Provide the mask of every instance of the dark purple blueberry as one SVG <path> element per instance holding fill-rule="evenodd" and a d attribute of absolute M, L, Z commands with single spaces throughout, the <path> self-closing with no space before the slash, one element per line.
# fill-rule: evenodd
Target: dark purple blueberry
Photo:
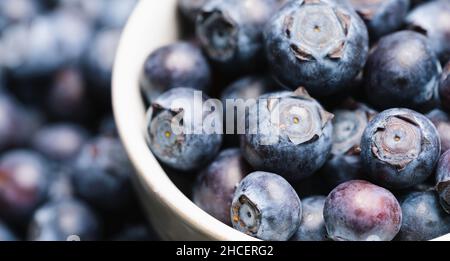
<path fill-rule="evenodd" d="M 227 86 L 221 95 L 221 99 L 222 103 L 225 108 L 225 132 L 227 135 L 224 142 L 231 146 L 239 146 L 239 135 L 233 135 L 238 133 L 242 134 L 242 131 L 238 131 L 237 128 L 238 123 L 244 126 L 245 114 L 245 106 L 240 106 L 246 104 L 252 100 L 256 100 L 260 96 L 278 90 L 278 86 L 270 77 L 259 75 L 251 75 L 239 79 Z"/>
<path fill-rule="evenodd" d="M 324 206 L 326 197 L 322 196 L 312 196 L 302 200 L 302 217 L 300 225 L 297 231 L 291 239 L 291 240 L 296 241 L 327 241 L 327 233 L 324 220 L 323 213 Z"/>
<path fill-rule="evenodd" d="M 112 70 L 121 34 L 121 31 L 117 29 L 104 29 L 97 32 L 90 46 L 85 53 L 84 59 L 85 73 L 89 82 L 95 87 L 93 93 L 101 99 L 110 101 Z"/>
<path fill-rule="evenodd" d="M 11 241 L 16 241 L 18 240 L 15 234 L 2 222 L 0 222 L 0 242 Z"/>
<path fill-rule="evenodd" d="M 436 109 L 427 114 L 426 116 L 432 121 L 436 128 L 439 134 L 441 142 L 441 152 L 443 153 L 450 149 L 450 116 L 446 113 L 440 110 Z"/>
<path fill-rule="evenodd" d="M 260 75 L 248 75 L 250 76 L 243 77 L 237 80 L 225 88 L 221 95 L 221 100 L 225 106 L 227 100 L 233 100 L 242 99 L 244 102 L 249 99 L 256 99 L 262 95 L 275 91 L 279 89 L 276 83 L 270 78 L 266 76 Z"/>
<path fill-rule="evenodd" d="M 243 179 L 237 188 L 232 202 L 231 213 L 231 218 L 234 228 L 249 235 L 263 240 L 272 241 L 284 241 L 289 240 L 299 227 L 302 215 L 302 205 L 300 200 L 295 191 L 287 181 L 280 176 L 272 173 L 264 172 L 253 172 Z"/>
<path fill-rule="evenodd" d="M 25 108 L 13 97 L 4 93 L 0 93 L 0 151 L 16 146 L 26 145 L 30 139 L 30 137 L 39 127 L 41 123 L 41 120 L 39 115 Z"/>
<path fill-rule="evenodd" d="M 398 240 L 405 241 L 424 241 L 433 239 L 446 234 L 450 232 L 450 216 L 442 210 L 439 204 L 439 199 L 434 191 L 430 191 L 426 192 L 416 192 L 409 195 L 402 201 L 401 208 L 402 206 L 403 219 L 401 229 L 397 237 Z"/>
<path fill-rule="evenodd" d="M 21 23 L 9 27 L 3 32 L 2 39 L 2 63 L 15 77 L 26 77 L 39 76 L 54 72 L 62 66 L 79 60 L 86 47 L 91 37 L 92 29 L 89 23 L 82 14 L 64 9 L 59 9 L 51 13 L 36 17 L 31 23 Z"/>
<path fill-rule="evenodd" d="M 55 118 L 59 120 L 71 120 L 80 121 L 87 120 L 92 112 L 90 109 L 90 103 L 88 95 L 87 85 L 86 85 L 81 71 L 74 67 L 69 67 L 61 70 L 54 75 L 53 81 L 48 91 L 46 99 L 46 106 L 49 113 Z"/>
<path fill-rule="evenodd" d="M 450 59 L 443 71 L 441 78 L 440 87 L 440 92 L 441 103 L 442 107 L 446 109 L 449 113 L 450 111 Z"/>
<path fill-rule="evenodd" d="M 302 87 L 293 92 L 278 92 L 264 95 L 259 98 L 256 104 L 251 105 L 247 116 L 249 123 L 246 133 L 241 139 L 241 148 L 246 159 L 255 169 L 275 172 L 290 180 L 296 181 L 310 176 L 323 166 L 327 159 L 332 146 L 332 121 L 333 115 L 324 110 L 322 106 L 305 91 Z"/>
<path fill-rule="evenodd" d="M 445 211 L 450 214 L 450 150 L 447 150 L 441 157 L 437 167 L 436 178 L 436 189 L 439 194 L 441 204 Z"/>
<path fill-rule="evenodd" d="M 179 10 L 180 10 L 182 14 L 192 22 L 196 22 L 197 16 L 200 12 L 202 8 L 207 2 L 212 1 L 210 0 L 178 0 L 177 2 Z"/>
<path fill-rule="evenodd" d="M 379 114 L 369 123 L 363 135 L 361 143 L 361 158 L 367 173 L 376 183 L 390 188 L 401 189 L 407 188 L 424 182 L 433 172 L 441 152 L 441 146 L 438 132 L 432 123 L 424 116 L 408 109 L 390 109 Z"/>
<path fill-rule="evenodd" d="M 209 58 L 223 66 L 234 71 L 257 67 L 260 62 L 264 61 L 263 46 L 263 33 L 264 27 L 267 22 L 279 8 L 283 5 L 285 1 L 273 0 L 212 0 L 202 7 L 200 14 L 198 15 L 196 27 L 197 36 Z"/>
<path fill-rule="evenodd" d="M 424 34 L 428 37 L 431 47 L 435 53 L 439 56 L 442 62 L 447 62 L 450 58 L 450 2 L 447 0 L 439 0 L 435 1 L 428 1 L 430 2 L 419 6 L 409 13 L 406 19 L 406 22 L 410 28 Z"/>
<path fill-rule="evenodd" d="M 328 96 L 336 93 L 346 88 L 363 68 L 368 52 L 368 33 L 363 21 L 351 8 L 339 1 L 329 0 L 302 0 L 289 2 L 271 21 L 268 25 L 265 35 L 266 50 L 270 68 L 275 78 L 286 87 L 293 89 L 303 86 L 314 96 Z"/>
<path fill-rule="evenodd" d="M 325 203 L 324 210 L 324 218 L 329 238 L 338 241 L 390 241 L 396 236 L 400 229 L 402 221 L 402 214 L 400 205 L 392 193 L 383 188 L 361 180 L 355 180 L 341 184 L 330 193 Z"/>
<path fill-rule="evenodd" d="M 151 102 L 164 92 L 174 88 L 183 87 L 191 88 L 207 92 L 210 86 L 211 80 L 211 69 L 206 59 L 199 48 L 190 43 L 184 42 L 178 42 L 160 48 L 151 53 L 145 62 L 143 72 L 141 78 L 141 86 L 144 96 Z"/>
<path fill-rule="evenodd" d="M 423 111 L 435 107 L 438 99 L 438 89 L 439 77 L 441 70 L 441 66 L 426 37 L 418 33 L 410 31 L 401 31 L 384 37 L 379 41 L 375 48 L 371 53 L 367 62 L 365 70 L 366 89 L 367 97 L 374 106 L 380 109 L 385 109 L 395 107 L 405 107 Z"/>
<path fill-rule="evenodd" d="M 45 126 L 35 133 L 32 140 L 32 147 L 37 151 L 51 159 L 59 161 L 69 161 L 74 159 L 77 155 L 86 141 L 88 137 L 87 131 L 80 126 L 66 123 L 60 123 L 62 124 L 49 125 Z"/>
<path fill-rule="evenodd" d="M 112 240 L 115 241 L 153 241 L 158 240 L 158 238 L 154 232 L 149 228 L 147 224 L 138 224 L 136 225 L 128 225 L 119 232 L 118 234 L 114 236 Z"/>
<path fill-rule="evenodd" d="M 201 168 L 209 163 L 218 153 L 222 143 L 222 113 L 217 109 L 213 110 L 215 102 L 208 102 L 208 97 L 201 92 L 190 88 L 174 88 L 164 93 L 153 102 L 147 114 L 146 138 L 149 146 L 154 155 L 164 164 L 174 169 L 181 171 L 189 171 Z"/>
<path fill-rule="evenodd" d="M 100 209 L 113 212 L 123 210 L 128 204 L 132 197 L 132 191 L 130 178 L 133 173 L 133 169 L 126 153 L 120 141 L 116 138 L 103 136 L 99 136 L 85 144 L 74 161 L 74 171 L 72 178 L 76 194 L 94 206 Z"/>
<path fill-rule="evenodd" d="M 350 0 L 350 3 L 365 22 L 366 24 L 372 41 L 377 39 L 398 29 L 402 26 L 410 5 L 410 0 Z"/>
<path fill-rule="evenodd" d="M 210 166 L 207 167 L 199 176 L 193 190 L 193 202 L 198 206 L 208 213 L 222 222 L 231 226 L 230 213 L 231 204 L 236 187 L 245 176 L 251 172 L 251 168 L 242 156 L 239 149 L 228 149 L 220 153 Z"/>
<path fill-rule="evenodd" d="M 40 208 L 34 213 L 29 229 L 28 236 L 28 240 L 35 241 L 83 241 L 100 240 L 100 222 L 90 208 L 80 201 L 73 199 L 48 203 Z"/>
<path fill-rule="evenodd" d="M 0 216 L 10 222 L 19 224 L 26 221 L 37 207 L 44 202 L 47 197 L 50 180 L 49 165 L 44 158 L 32 151 L 20 150 L 15 150 L 4 154 L 0 159 Z"/>
<path fill-rule="evenodd" d="M 335 116 L 333 120 L 333 144 L 330 157 L 322 170 L 325 179 L 329 184 L 333 188 L 340 184 L 351 180 L 360 179 L 364 179 L 365 174 L 363 168 L 360 157 L 360 145 L 362 136 L 367 125 L 376 113 L 376 112 L 364 105 L 351 101 L 347 102 L 349 103 L 332 112 Z"/>

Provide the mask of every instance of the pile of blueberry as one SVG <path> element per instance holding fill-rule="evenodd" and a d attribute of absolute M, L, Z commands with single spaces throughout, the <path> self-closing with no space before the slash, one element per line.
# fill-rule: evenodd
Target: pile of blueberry
<path fill-rule="evenodd" d="M 124 240 L 155 239 L 137 204 L 129 181 L 133 171 L 115 129 L 110 102 L 110 85 L 111 71 L 117 45 L 122 28 L 135 4 L 136 0 L 0 0 L 0 240 Z"/>
<path fill-rule="evenodd" d="M 145 100 L 149 106 L 145 130 L 148 146 L 183 192 L 201 208 L 222 222 L 248 235 L 265 240 L 333 240 L 356 241 L 429 240 L 450 233 L 450 114 L 450 0 L 419 1 L 399 0 L 207 0 L 200 1 L 178 0 L 185 33 L 180 41 L 160 48 L 149 54 L 143 68 L 140 85 Z M 223 132 L 209 132 L 204 126 Z"/>

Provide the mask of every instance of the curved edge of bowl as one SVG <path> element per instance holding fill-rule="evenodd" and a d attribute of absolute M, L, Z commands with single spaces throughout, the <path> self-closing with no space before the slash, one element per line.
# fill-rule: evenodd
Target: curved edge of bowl
<path fill-rule="evenodd" d="M 123 32 L 119 45 L 114 66 L 112 83 L 113 87 L 113 111 L 120 137 L 136 171 L 138 190 L 144 207 L 151 222 L 163 239 L 186 240 L 227 240 L 250 241 L 255 239 L 237 231 L 217 220 L 199 208 L 176 187 L 168 177 L 148 148 L 145 141 L 143 132 L 145 121 L 145 108 L 140 94 L 139 85 L 140 72 L 146 57 L 151 51 L 158 47 L 176 40 L 178 35 L 176 23 L 176 0 L 155 1 L 151 0 L 143 0 L 138 3 Z"/>

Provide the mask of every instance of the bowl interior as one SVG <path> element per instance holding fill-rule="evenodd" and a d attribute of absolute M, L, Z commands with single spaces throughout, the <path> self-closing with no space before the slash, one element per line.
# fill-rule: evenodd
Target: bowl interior
<path fill-rule="evenodd" d="M 156 201 L 161 203 L 173 213 L 178 219 L 210 239 L 217 240 L 251 240 L 254 239 L 231 228 L 212 217 L 199 208 L 176 187 L 166 174 L 150 151 L 146 144 L 143 132 L 145 124 L 145 106 L 140 94 L 139 85 L 140 74 L 145 60 L 151 51 L 163 45 L 176 41 L 178 37 L 177 23 L 176 0 L 169 0 L 159 1 L 147 0 L 140 1 L 124 30 L 116 58 L 113 76 L 113 101 L 114 113 L 119 133 L 129 156 L 136 170 L 140 184 L 154 196 Z"/>

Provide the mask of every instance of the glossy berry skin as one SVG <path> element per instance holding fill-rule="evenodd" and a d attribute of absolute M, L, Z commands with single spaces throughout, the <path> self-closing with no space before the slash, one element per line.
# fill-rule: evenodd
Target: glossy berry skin
<path fill-rule="evenodd" d="M 363 0 L 350 0 L 351 5 L 354 7 L 355 11 L 359 14 L 366 24 L 372 41 L 390 33 L 398 29 L 402 26 L 409 9 L 410 4 L 410 0 L 383 0 L 379 1 Z"/>
<path fill-rule="evenodd" d="M 405 198 L 401 204 L 403 216 L 402 226 L 397 238 L 402 241 L 424 241 L 433 239 L 446 234 L 450 232 L 450 216 L 442 210 L 439 204 L 439 199 L 434 191 L 429 191 L 425 192 L 416 192 L 412 193 Z"/>
<path fill-rule="evenodd" d="M 25 108 L 12 96 L 3 92 L 0 95 L 0 152 L 15 146 L 22 146 L 27 144 L 33 134 L 39 127 L 41 123 L 41 120 L 39 115 Z"/>
<path fill-rule="evenodd" d="M 326 196 L 312 196 L 302 200 L 302 219 L 299 227 L 297 231 L 291 239 L 291 240 L 296 241 L 328 241 L 327 233 L 323 216 L 323 211 L 326 199 Z"/>
<path fill-rule="evenodd" d="M 82 147 L 87 140 L 88 136 L 87 131 L 80 126 L 71 124 L 57 124 L 53 125 L 47 125 L 36 132 L 32 140 L 32 145 L 34 149 L 51 159 L 59 161 L 67 161 L 75 158 Z"/>
<path fill-rule="evenodd" d="M 266 23 L 285 1 L 273 0 L 212 0 L 203 6 L 197 20 L 196 27 L 197 36 L 204 50 L 210 59 L 229 69 L 236 70 L 236 65 L 240 69 L 245 69 L 249 67 L 255 67 L 255 63 L 264 61 L 263 54 L 263 30 Z"/>
<path fill-rule="evenodd" d="M 449 61 L 445 67 L 442 74 L 440 83 L 439 92 L 441 100 L 441 104 L 443 108 L 450 112 L 450 59 Z"/>
<path fill-rule="evenodd" d="M 203 95 L 190 88 L 174 88 L 164 93 L 153 102 L 147 114 L 146 140 L 149 146 L 154 155 L 163 163 L 169 167 L 181 171 L 192 171 L 203 167 L 213 160 L 220 148 L 222 143 L 222 135 L 216 133 L 223 130 L 222 123 L 222 114 L 216 109 L 213 113 L 207 108 L 202 108 L 203 103 L 209 98 L 205 95 Z M 205 119 L 210 117 L 218 120 L 213 127 L 206 123 Z M 174 121 L 181 123 L 178 130 L 172 128 Z M 200 95 L 198 98 L 196 94 Z"/>
<path fill-rule="evenodd" d="M 365 175 L 360 156 L 360 145 L 362 136 L 365 129 L 369 122 L 377 112 L 364 105 L 353 101 L 349 101 L 332 112 L 335 116 L 333 120 L 333 145 L 331 151 L 330 157 L 321 171 L 324 178 L 329 184 L 333 188 L 340 184 L 351 180 L 360 179 L 365 179 Z"/>
<path fill-rule="evenodd" d="M 310 0 L 302 0 L 300 1 L 292 1 L 285 5 L 273 18 L 269 23 L 265 32 L 265 41 L 266 51 L 270 68 L 275 79 L 288 88 L 293 89 L 303 85 L 314 96 L 328 96 L 345 89 L 359 73 L 363 67 L 368 53 L 368 34 L 367 29 L 360 17 L 350 8 L 339 1 L 329 0 L 314 1 Z"/>
<path fill-rule="evenodd" d="M 432 174 L 441 153 L 441 146 L 438 132 L 432 123 L 424 116 L 418 113 L 408 109 L 391 109 L 378 114 L 368 125 L 363 135 L 361 143 L 361 158 L 367 173 L 376 183 L 390 188 L 401 189 L 407 188 L 422 183 Z"/>
<path fill-rule="evenodd" d="M 28 240 L 35 241 L 65 241 L 69 240 L 74 236 L 78 236 L 81 241 L 100 240 L 100 222 L 94 213 L 86 204 L 74 199 L 70 199 L 60 201 L 47 203 L 35 212 L 31 221 L 28 234 Z"/>
<path fill-rule="evenodd" d="M 17 241 L 17 238 L 11 230 L 2 222 L 0 222 L 0 242 L 11 241 Z"/>
<path fill-rule="evenodd" d="M 190 20 L 191 22 L 195 22 L 198 14 L 200 13 L 203 6 L 211 0 L 178 0 L 177 2 L 178 8 L 184 16 Z"/>
<path fill-rule="evenodd" d="M 174 88 L 183 87 L 187 87 L 207 92 L 211 82 L 211 69 L 206 59 L 199 48 L 190 43 L 184 42 L 178 42 L 160 48 L 151 53 L 145 62 L 141 80 L 141 87 L 145 97 L 151 102 L 164 92 Z"/>
<path fill-rule="evenodd" d="M 225 88 L 221 94 L 221 101 L 225 104 L 228 99 L 234 100 L 237 99 L 247 100 L 248 99 L 256 99 L 261 96 L 268 93 L 275 91 L 278 87 L 276 83 L 269 77 L 255 74 L 243 77 L 235 81 Z"/>
<path fill-rule="evenodd" d="M 441 205 L 446 212 L 450 214 L 450 150 L 447 150 L 441 157 L 437 167 L 436 176 L 436 189 L 439 195 Z"/>
<path fill-rule="evenodd" d="M 0 216 L 7 221 L 19 224 L 26 221 L 37 207 L 44 202 L 47 196 L 50 180 L 49 163 L 40 155 L 32 151 L 22 150 L 14 150 L 2 155 L 0 159 Z"/>
<path fill-rule="evenodd" d="M 426 37 L 418 33 L 410 31 L 402 31 L 388 35 L 382 38 L 370 55 L 365 68 L 365 83 L 367 96 L 372 105 L 380 109 L 385 109 L 395 107 L 404 107 L 417 110 L 426 110 L 435 106 L 437 101 L 437 91 L 441 66 Z"/>
<path fill-rule="evenodd" d="M 302 212 L 302 207 L 301 202 L 295 191 L 287 181 L 281 177 L 275 174 L 266 172 L 253 172 L 243 179 L 237 188 L 233 200 L 231 210 L 231 218 L 234 228 L 249 235 L 263 240 L 272 241 L 286 241 L 296 232 L 300 224 Z"/>
<path fill-rule="evenodd" d="M 402 214 L 400 205 L 392 193 L 381 187 L 372 184 L 366 181 L 354 180 L 342 184 L 337 187 L 328 195 L 324 208 L 324 218 L 329 237 L 336 241 L 389 241 L 393 239 L 399 231 L 402 221 Z"/>
<path fill-rule="evenodd" d="M 242 156 L 239 149 L 227 149 L 229 150 L 222 151 L 216 158 L 199 176 L 193 189 L 193 194 L 192 198 L 194 203 L 208 213 L 222 222 L 231 226 L 230 213 L 231 204 L 236 187 L 245 176 L 251 172 L 251 168 Z"/>
<path fill-rule="evenodd" d="M 130 178 L 133 173 L 133 169 L 126 153 L 120 141 L 116 138 L 104 136 L 99 136 L 84 144 L 74 161 L 74 170 L 72 176 L 72 180 L 76 195 L 97 208 L 109 212 L 114 212 L 126 209 L 132 197 L 132 191 Z"/>
<path fill-rule="evenodd" d="M 431 47 L 438 56 L 442 62 L 447 62 L 450 58 L 450 2 L 446 0 L 440 0 L 436 1 L 431 1 L 417 7 L 409 13 L 406 19 L 406 23 L 410 28 L 426 35 L 430 42 Z"/>
<path fill-rule="evenodd" d="M 332 144 L 332 121 L 333 115 L 324 110 L 322 106 L 306 92 L 302 87 L 294 92 L 278 92 L 264 95 L 259 98 L 256 104 L 250 107 L 248 117 L 250 122 L 246 134 L 241 136 L 241 148 L 246 159 L 255 169 L 275 172 L 292 181 L 297 181 L 309 177 L 325 164 L 331 150 Z"/>
<path fill-rule="evenodd" d="M 441 142 L 441 152 L 443 153 L 450 149 L 450 116 L 446 113 L 438 109 L 432 111 L 426 115 L 433 123 L 435 126 L 439 134 Z"/>

